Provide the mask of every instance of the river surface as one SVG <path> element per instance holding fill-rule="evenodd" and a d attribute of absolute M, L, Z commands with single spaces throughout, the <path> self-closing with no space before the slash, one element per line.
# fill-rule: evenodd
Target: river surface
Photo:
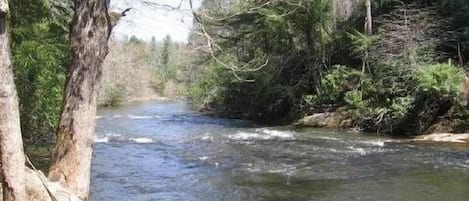
<path fill-rule="evenodd" d="M 267 127 L 240 120 L 232 120 L 203 116 L 190 110 L 184 102 L 147 102 L 134 104 L 118 108 L 100 110 L 97 124 L 92 167 L 91 201 L 150 201 L 154 200 L 173 201 L 246 201 L 254 200 L 277 201 L 329 200 L 334 201 L 429 201 L 433 200 L 452 201 L 469 201 L 469 149 L 467 145 L 418 144 L 360 134 L 280 127 Z"/>

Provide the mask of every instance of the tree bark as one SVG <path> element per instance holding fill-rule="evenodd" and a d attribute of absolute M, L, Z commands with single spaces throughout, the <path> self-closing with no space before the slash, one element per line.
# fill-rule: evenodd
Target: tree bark
<path fill-rule="evenodd" d="M 20 125 L 19 109 L 18 102 L 17 93 L 15 88 L 13 72 L 12 68 L 9 35 L 9 9 L 7 0 L 0 0 L 0 144 L 1 166 L 1 173 L 3 193 L 3 201 L 26 201 L 25 176 L 25 160 Z"/>
<path fill-rule="evenodd" d="M 90 179 L 90 170 L 92 153 L 93 137 L 94 133 L 98 91 L 101 79 L 103 62 L 108 52 L 108 41 L 112 28 L 112 23 L 108 11 L 109 1 L 97 0 L 75 0 L 75 14 L 72 24 L 70 36 L 71 48 L 71 59 L 62 109 L 57 134 L 57 143 L 53 153 L 49 175 L 49 179 L 54 182 L 58 182 L 63 185 L 66 189 L 75 194 L 83 200 L 88 200 Z"/>
<path fill-rule="evenodd" d="M 365 4 L 366 8 L 366 16 L 365 29 L 365 33 L 368 35 L 372 35 L 373 31 L 372 20 L 372 11 L 371 0 L 366 0 Z"/>

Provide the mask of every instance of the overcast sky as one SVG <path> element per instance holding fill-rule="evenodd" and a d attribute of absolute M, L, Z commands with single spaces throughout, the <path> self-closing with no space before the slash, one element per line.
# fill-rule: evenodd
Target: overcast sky
<path fill-rule="evenodd" d="M 111 10 L 116 11 L 121 11 L 127 8 L 132 8 L 131 12 L 128 12 L 126 17 L 122 18 L 114 30 L 115 36 L 119 38 L 128 37 L 134 35 L 141 39 L 150 41 L 153 36 L 159 41 L 169 34 L 174 41 L 186 42 L 193 23 L 193 17 L 190 11 L 189 0 L 111 0 Z M 200 7 L 202 0 L 193 0 L 193 8 L 197 9 Z M 181 4 L 180 9 L 172 9 L 169 7 L 177 7 Z"/>

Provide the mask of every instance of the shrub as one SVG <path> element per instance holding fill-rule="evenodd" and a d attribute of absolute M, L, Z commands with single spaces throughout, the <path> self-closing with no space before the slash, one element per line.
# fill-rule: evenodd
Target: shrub
<path fill-rule="evenodd" d="M 108 89 L 106 90 L 108 90 L 104 97 L 102 98 L 103 100 L 102 105 L 105 106 L 117 106 L 123 104 L 126 100 L 127 95 L 126 94 L 126 90 L 124 86 L 122 85 L 118 85 Z"/>
<path fill-rule="evenodd" d="M 418 69 L 415 76 L 418 84 L 417 92 L 423 95 L 436 96 L 453 99 L 458 96 L 463 79 L 463 72 L 455 66 L 448 64 L 436 64 L 430 66 Z"/>
<path fill-rule="evenodd" d="M 442 116 L 451 114 L 451 110 L 454 106 L 458 106 L 458 101 L 460 92 L 460 88 L 463 80 L 463 74 L 461 70 L 456 67 L 449 64 L 436 64 L 425 67 L 421 67 L 415 72 L 414 76 L 416 83 L 415 97 L 413 100 L 411 105 L 407 104 L 411 100 L 403 102 L 407 111 L 407 113 L 398 126 L 396 133 L 402 135 L 409 135 L 421 133 L 425 131 Z"/>
<path fill-rule="evenodd" d="M 354 69 L 343 66 L 338 65 L 333 68 L 329 73 L 325 75 L 321 83 L 321 92 L 318 98 L 320 99 L 319 103 L 327 104 L 332 103 L 343 103 L 344 94 L 348 91 L 355 90 L 359 88 L 361 82 L 366 79 L 361 72 Z"/>
<path fill-rule="evenodd" d="M 414 103 L 414 97 L 408 96 L 404 97 L 398 97 L 393 100 L 391 105 L 390 106 L 390 117 L 393 119 L 402 119 L 406 116 L 408 112 L 411 108 L 413 103 Z"/>
<path fill-rule="evenodd" d="M 350 91 L 345 93 L 345 95 L 344 99 L 348 106 L 353 109 L 360 109 L 364 108 L 368 105 L 366 101 L 363 100 L 363 95 L 362 91 L 353 90 L 355 91 Z"/>

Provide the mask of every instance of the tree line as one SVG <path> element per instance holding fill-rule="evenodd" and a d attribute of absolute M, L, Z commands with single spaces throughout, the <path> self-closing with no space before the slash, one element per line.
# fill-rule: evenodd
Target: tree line
<path fill-rule="evenodd" d="M 190 78 L 188 69 L 190 66 L 190 51 L 185 44 L 175 41 L 174 42 L 168 34 L 162 41 L 157 41 L 154 36 L 150 41 L 146 41 L 133 36 L 121 39 L 116 38 L 112 38 L 110 44 L 110 52 L 104 63 L 103 72 L 103 79 L 98 100 L 99 104 L 105 106 L 116 106 L 134 100 L 148 100 L 159 97 L 170 98 L 177 98 L 183 95 L 186 84 L 190 82 Z"/>

